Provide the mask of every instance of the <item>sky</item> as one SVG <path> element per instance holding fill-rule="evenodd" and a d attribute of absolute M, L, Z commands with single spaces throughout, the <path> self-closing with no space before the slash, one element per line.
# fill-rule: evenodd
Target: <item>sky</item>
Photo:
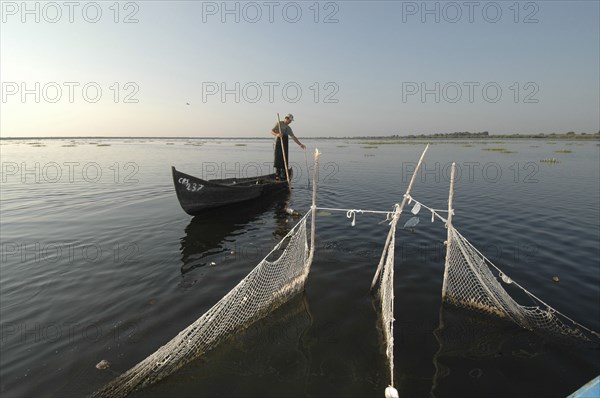
<path fill-rule="evenodd" d="M 299 137 L 395 135 L 488 131 L 492 134 L 523 133 L 596 133 L 600 128 L 600 1 L 429 1 L 259 1 L 251 2 L 151 1 L 41 2 L 1 1 L 0 70 L 1 79 L 0 137 L 103 136 L 219 137 L 268 137 L 278 115 L 294 114 L 293 129 Z"/>

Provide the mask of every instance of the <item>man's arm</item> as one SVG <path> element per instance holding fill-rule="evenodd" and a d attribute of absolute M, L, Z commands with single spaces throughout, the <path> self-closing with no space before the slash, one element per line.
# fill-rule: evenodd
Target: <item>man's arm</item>
<path fill-rule="evenodd" d="M 293 139 L 296 143 L 297 144 L 304 149 L 306 148 L 304 144 L 303 144 L 297 139 L 295 135 L 291 137 L 293 138 Z"/>
<path fill-rule="evenodd" d="M 279 123 L 276 123 L 271 132 L 275 137 L 281 137 L 280 131 L 280 127 Z"/>

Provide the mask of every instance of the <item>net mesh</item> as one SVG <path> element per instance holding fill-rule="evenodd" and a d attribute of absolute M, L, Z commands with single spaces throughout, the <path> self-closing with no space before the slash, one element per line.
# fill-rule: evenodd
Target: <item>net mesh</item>
<path fill-rule="evenodd" d="M 377 296 L 381 305 L 380 318 L 382 329 L 386 356 L 390 377 L 390 386 L 394 386 L 394 361 L 393 352 L 394 340 L 393 333 L 394 311 L 394 292 L 393 288 L 394 278 L 394 259 L 396 226 L 399 215 L 397 212 L 397 216 L 392 220 L 391 225 L 385 245 L 382 254 L 375 279 L 379 278 L 377 288 Z"/>
<path fill-rule="evenodd" d="M 452 226 L 448 226 L 448 249 L 446 258 L 444 288 L 442 294 L 445 300 L 457 306 L 473 309 L 512 321 L 524 328 L 532 331 L 541 332 L 562 338 L 573 339 L 587 342 L 600 343 L 600 334 L 593 331 L 579 324 L 548 305 L 523 288 L 504 274 L 489 260 L 484 256 L 456 230 Z M 501 284 L 516 286 L 522 294 L 530 299 L 534 305 L 528 306 L 521 305 L 515 301 Z"/>
<path fill-rule="evenodd" d="M 188 362 L 205 353 L 236 332 L 248 326 L 285 302 L 293 295 L 302 289 L 310 268 L 312 258 L 307 241 L 307 219 L 310 213 L 307 213 L 279 244 L 235 287 L 224 297 L 192 324 L 155 352 L 96 392 L 91 396 L 98 397 L 119 397 L 153 383 L 169 375 Z M 267 260 L 283 245 L 286 240 L 288 243 L 282 254 L 274 261 Z"/>

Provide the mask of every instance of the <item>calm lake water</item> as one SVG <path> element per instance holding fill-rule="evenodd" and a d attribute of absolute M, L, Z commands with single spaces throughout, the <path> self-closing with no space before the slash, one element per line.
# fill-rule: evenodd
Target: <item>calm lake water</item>
<path fill-rule="evenodd" d="M 0 392 L 3 397 L 85 397 L 156 350 L 205 312 L 243 278 L 294 225 L 295 220 L 284 212 L 284 205 L 306 212 L 310 199 L 304 154 L 296 145 L 289 151 L 295 173 L 291 195 L 201 217 L 190 217 L 178 206 L 169 166 L 206 179 L 271 173 L 272 143 L 268 140 L 99 140 L 59 140 L 2 140 L 0 304 L 1 318 Z M 594 330 L 600 330 L 600 148 L 596 142 L 505 141 L 501 143 L 438 143 L 430 147 L 412 195 L 432 208 L 446 208 L 451 160 L 460 167 L 454 196 L 456 228 L 512 278 L 558 310 Z M 132 395 L 142 397 L 184 396 L 381 397 L 388 382 L 376 313 L 369 287 L 389 228 L 379 215 L 357 215 L 354 228 L 344 213 L 320 212 L 316 222 L 316 255 L 304 292 L 244 332 L 157 384 Z M 415 230 L 398 229 L 395 268 L 395 381 L 401 397 L 445 397 L 566 396 L 600 373 L 599 349 L 564 346 L 498 320 L 441 304 L 445 227 L 424 213 Z M 367 145 L 359 140 L 304 140 L 310 150 L 321 149 L 318 206 L 380 210 L 388 210 L 400 200 L 424 145 Z M 104 358 L 113 364 L 109 370 L 96 370 L 95 365 Z M 481 150 L 501 146 L 511 153 Z M 543 158 L 558 158 L 557 164 L 539 162 Z"/>

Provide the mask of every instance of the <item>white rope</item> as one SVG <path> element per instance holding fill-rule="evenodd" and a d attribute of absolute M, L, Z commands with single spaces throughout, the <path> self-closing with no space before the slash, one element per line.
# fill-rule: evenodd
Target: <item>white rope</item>
<path fill-rule="evenodd" d="M 448 210 L 438 209 L 434 209 L 413 198 L 410 194 L 404 196 L 409 200 L 408 204 L 411 204 L 413 202 L 420 205 L 420 206 L 425 208 L 431 212 L 431 222 L 434 222 L 435 217 L 436 217 L 446 224 L 447 223 L 447 219 L 439 215 L 440 212 L 447 213 L 448 213 Z M 453 211 L 453 216 L 454 214 L 454 209 Z"/>
<path fill-rule="evenodd" d="M 357 209 L 335 208 L 320 207 L 316 207 L 317 210 L 337 211 L 341 212 L 345 212 L 347 218 L 352 219 L 351 226 L 356 226 L 356 212 L 361 214 L 365 213 L 376 214 L 385 214 L 386 218 L 383 222 L 387 221 L 391 221 L 394 214 L 398 205 L 397 203 L 392 211 L 387 211 L 369 210 Z"/>
<path fill-rule="evenodd" d="M 387 218 L 383 221 L 391 221 L 393 216 L 397 210 L 399 204 L 395 204 L 394 209 L 386 211 L 376 210 L 371 210 L 343 208 L 315 207 L 319 210 L 345 212 L 347 218 L 352 219 L 351 225 L 356 226 L 356 213 L 365 214 L 385 214 Z M 428 206 L 417 200 L 407 193 L 403 196 L 408 200 L 408 204 L 415 203 L 428 210 L 431 214 L 431 222 L 433 222 L 436 217 L 445 224 L 448 221 L 438 213 L 447 213 L 447 210 L 437 209 Z"/>
<path fill-rule="evenodd" d="M 345 212 L 351 211 L 354 212 L 366 213 L 383 214 L 390 214 L 390 215 L 394 213 L 394 210 L 383 211 L 371 210 L 356 209 L 340 208 L 315 207 L 318 210 L 336 211 Z"/>

